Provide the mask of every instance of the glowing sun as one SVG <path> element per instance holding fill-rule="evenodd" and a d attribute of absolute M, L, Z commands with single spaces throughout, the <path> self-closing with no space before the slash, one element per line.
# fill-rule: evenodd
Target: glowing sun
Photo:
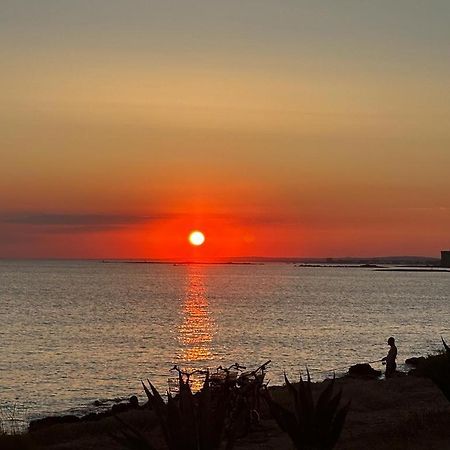
<path fill-rule="evenodd" d="M 205 235 L 200 231 L 194 231 L 192 232 L 191 232 L 188 239 L 191 244 L 195 246 L 201 246 L 205 241 Z"/>

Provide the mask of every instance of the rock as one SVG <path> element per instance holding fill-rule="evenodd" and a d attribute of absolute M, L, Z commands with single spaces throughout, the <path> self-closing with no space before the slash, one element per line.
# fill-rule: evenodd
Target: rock
<path fill-rule="evenodd" d="M 137 396 L 134 395 L 130 397 L 129 402 L 129 403 L 131 407 L 136 409 L 139 408 L 139 402 Z"/>
<path fill-rule="evenodd" d="M 425 357 L 412 357 L 405 360 L 405 364 L 410 365 L 414 367 L 416 367 L 422 363 L 424 360 L 425 362 Z"/>
<path fill-rule="evenodd" d="M 100 419 L 101 417 L 101 413 L 98 413 L 92 412 L 85 415 L 79 419 L 84 422 L 85 421 L 96 421 Z"/>
<path fill-rule="evenodd" d="M 74 415 L 54 416 L 47 417 L 40 419 L 32 420 L 29 425 L 29 431 L 36 431 L 53 425 L 60 424 L 80 422 L 88 422 L 97 421 L 103 418 L 111 416 L 115 414 L 127 411 L 133 409 L 139 409 L 140 407 L 138 398 L 134 395 L 129 398 L 128 403 L 116 403 L 108 410 L 101 412 L 91 412 L 85 415 L 80 418 Z M 105 402 L 100 400 L 96 400 L 92 404 L 97 407 L 102 406 Z M 115 402 L 120 399 L 114 399 Z"/>
<path fill-rule="evenodd" d="M 133 406 L 129 403 L 117 403 L 119 404 L 114 404 L 111 409 L 112 414 L 115 414 L 127 411 L 133 408 Z"/>
<path fill-rule="evenodd" d="M 81 420 L 77 416 L 71 415 L 66 415 L 62 416 L 53 416 L 47 417 L 40 419 L 32 420 L 29 425 L 29 432 L 35 431 L 54 425 L 59 424 L 63 424 L 79 422 Z"/>
<path fill-rule="evenodd" d="M 366 363 L 362 364 L 357 364 L 350 367 L 348 372 L 348 376 L 354 377 L 361 378 L 373 379 L 378 377 L 383 373 L 379 370 L 376 370 L 371 367 L 369 363 Z"/>

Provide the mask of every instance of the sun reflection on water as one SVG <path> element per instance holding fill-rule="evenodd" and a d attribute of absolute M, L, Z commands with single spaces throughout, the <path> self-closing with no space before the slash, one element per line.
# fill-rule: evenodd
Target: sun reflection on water
<path fill-rule="evenodd" d="M 181 324 L 178 328 L 178 339 L 180 344 L 181 350 L 180 358 L 187 369 L 195 365 L 197 369 L 202 362 L 205 367 L 209 361 L 213 358 L 212 347 L 212 343 L 215 325 L 209 309 L 204 280 L 205 275 L 204 270 L 201 266 L 191 266 L 186 266 L 187 272 L 185 294 L 182 312 L 182 320 Z"/>

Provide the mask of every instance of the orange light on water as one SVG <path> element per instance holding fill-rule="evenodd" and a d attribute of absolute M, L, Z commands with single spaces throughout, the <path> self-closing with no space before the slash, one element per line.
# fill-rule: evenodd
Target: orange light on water
<path fill-rule="evenodd" d="M 201 246 L 205 241 L 205 235 L 200 231 L 196 230 L 196 231 L 191 232 L 188 238 L 189 241 L 192 245 L 197 246 Z"/>
<path fill-rule="evenodd" d="M 209 309 L 209 304 L 205 284 L 205 273 L 201 267 L 188 265 L 186 268 L 186 287 L 185 296 L 182 307 L 183 321 L 178 327 L 178 339 L 181 346 L 181 352 L 180 356 L 183 363 L 186 368 L 191 367 L 195 363 L 200 361 L 204 362 L 213 358 L 212 349 L 212 343 L 215 325 Z"/>

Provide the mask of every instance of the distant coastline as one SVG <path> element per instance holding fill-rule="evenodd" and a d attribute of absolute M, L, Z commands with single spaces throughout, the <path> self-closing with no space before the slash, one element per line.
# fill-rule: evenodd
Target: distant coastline
<path fill-rule="evenodd" d="M 245 265 L 259 265 L 269 263 L 277 263 L 296 264 L 300 267 L 328 267 L 333 266 L 353 268 L 357 267 L 392 270 L 383 266 L 398 266 L 406 268 L 416 267 L 427 268 L 431 269 L 440 267 L 440 258 L 421 256 L 392 256 L 370 257 L 338 257 L 314 258 L 292 257 L 265 257 L 249 256 L 247 257 L 230 257 L 218 258 L 214 260 L 188 260 L 166 259 L 104 259 L 100 261 L 104 263 L 150 264 L 188 265 L 193 264 L 218 265 L 228 264 Z"/>
<path fill-rule="evenodd" d="M 247 266 L 257 266 L 267 264 L 274 264 L 279 263 L 290 264 L 294 264 L 294 267 L 303 268 L 328 268 L 351 269 L 370 269 L 374 271 L 385 272 L 428 272 L 439 273 L 446 272 L 450 273 L 450 269 L 443 268 L 438 265 L 429 265 L 413 264 L 406 266 L 402 266 L 388 267 L 380 265 L 367 263 L 365 264 L 342 264 L 338 263 L 316 264 L 311 264 L 305 263 L 299 264 L 282 261 L 250 262 L 228 261 L 219 262 L 203 261 L 183 261 L 179 262 L 169 261 L 141 261 L 119 260 L 102 260 L 102 263 L 109 264 L 129 264 L 185 266 L 192 265 L 224 265 Z"/>

